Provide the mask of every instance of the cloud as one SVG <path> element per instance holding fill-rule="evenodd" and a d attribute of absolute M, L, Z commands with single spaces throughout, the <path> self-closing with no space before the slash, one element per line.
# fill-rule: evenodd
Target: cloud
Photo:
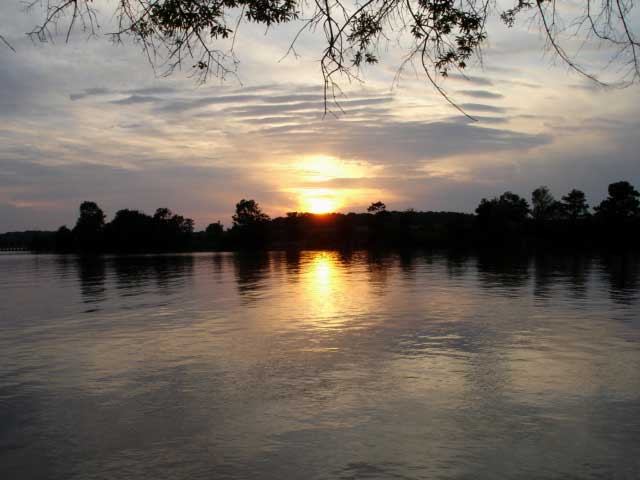
<path fill-rule="evenodd" d="M 234 106 L 225 107 L 223 113 L 237 117 L 269 116 L 311 110 L 318 112 L 324 112 L 325 104 L 323 96 L 315 94 L 263 95 L 247 94 L 249 95 L 232 95 L 210 96 L 192 99 L 171 99 L 158 106 L 155 111 L 164 114 L 171 114 L 184 113 L 202 108 L 230 104 Z M 333 100 L 327 100 L 327 106 L 337 111 L 353 109 L 360 107 L 388 103 L 392 101 L 392 97 L 386 96 L 376 96 L 371 98 L 339 99 L 336 104 Z"/>
<path fill-rule="evenodd" d="M 259 100 L 261 96 L 255 95 L 222 95 L 220 96 L 211 96 L 193 99 L 181 99 L 169 100 L 157 108 L 156 112 L 169 113 L 181 113 L 196 109 L 214 105 L 240 103 Z"/>
<path fill-rule="evenodd" d="M 287 103 L 305 101 L 314 101 L 316 102 L 325 100 L 323 94 L 290 94 L 288 95 L 277 95 L 262 97 L 262 101 L 266 103 Z"/>
<path fill-rule="evenodd" d="M 495 99 L 501 98 L 505 97 L 501 94 L 485 90 L 461 90 L 457 93 L 464 95 L 476 98 L 489 99 Z"/>
<path fill-rule="evenodd" d="M 171 94 L 178 93 L 181 91 L 175 87 L 167 86 L 154 86 L 150 87 L 146 87 L 130 89 L 123 92 L 124 93 L 134 95 L 154 95 Z"/>
<path fill-rule="evenodd" d="M 458 82 L 471 84 L 479 86 L 491 86 L 495 83 L 490 79 L 485 77 L 481 77 L 472 75 L 468 75 L 458 74 L 454 73 L 447 76 L 447 80 L 450 80 Z"/>
<path fill-rule="evenodd" d="M 302 118 L 310 118 L 308 117 L 300 117 L 294 118 L 290 116 L 271 116 L 267 117 L 251 118 L 243 119 L 244 123 L 250 124 L 263 125 L 268 125 L 289 124 L 298 120 L 298 121 Z"/>
<path fill-rule="evenodd" d="M 385 163 L 398 166 L 416 164 L 414 162 L 432 160 L 454 155 L 506 151 L 519 151 L 533 148 L 550 142 L 551 137 L 546 134 L 529 134 L 506 129 L 490 128 L 468 123 L 461 123 L 455 120 L 431 122 L 417 121 L 405 121 L 395 118 L 374 118 L 364 121 L 320 121 L 267 127 L 255 131 L 256 135 L 271 138 L 274 143 L 281 142 L 291 154 L 307 154 L 322 151 L 344 158 L 360 159 L 377 163 Z"/>
<path fill-rule="evenodd" d="M 507 109 L 503 107 L 499 107 L 491 105 L 482 104 L 476 103 L 462 103 L 459 105 L 464 111 L 490 112 L 503 113 L 507 111 Z"/>
<path fill-rule="evenodd" d="M 137 95 L 132 95 L 125 98 L 111 101 L 110 103 L 114 104 L 123 105 L 133 105 L 143 103 L 153 103 L 161 100 L 157 97 L 153 96 Z"/>
<path fill-rule="evenodd" d="M 80 100 L 88 97 L 101 96 L 108 95 L 114 93 L 110 90 L 106 88 L 96 87 L 92 88 L 87 88 L 82 92 L 69 94 L 69 98 L 73 101 Z"/>

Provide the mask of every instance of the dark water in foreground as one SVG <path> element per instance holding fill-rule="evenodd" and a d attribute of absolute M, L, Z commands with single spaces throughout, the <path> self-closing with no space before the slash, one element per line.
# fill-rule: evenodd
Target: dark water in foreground
<path fill-rule="evenodd" d="M 227 254 L 150 257 L 111 257 L 90 261 L 61 256 L 0 255 L 0 479 L 272 479 L 573 478 L 640 479 L 640 259 L 636 257 L 553 257 L 494 259 L 489 257 L 413 256 L 308 252 L 247 257 Z"/>

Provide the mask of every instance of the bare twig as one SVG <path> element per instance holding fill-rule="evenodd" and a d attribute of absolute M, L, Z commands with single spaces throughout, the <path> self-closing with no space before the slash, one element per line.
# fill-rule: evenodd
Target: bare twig
<path fill-rule="evenodd" d="M 6 40 L 4 36 L 0 35 L 0 42 L 2 43 L 11 50 L 15 53 L 16 51 L 14 47 Z"/>

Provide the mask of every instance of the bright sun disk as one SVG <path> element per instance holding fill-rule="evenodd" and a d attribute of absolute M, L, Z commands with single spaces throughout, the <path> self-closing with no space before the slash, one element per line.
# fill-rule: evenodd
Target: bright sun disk
<path fill-rule="evenodd" d="M 335 202 L 331 199 L 326 197 L 311 197 L 304 200 L 307 205 L 307 208 L 309 212 L 317 214 L 328 213 L 334 211 L 336 206 Z"/>

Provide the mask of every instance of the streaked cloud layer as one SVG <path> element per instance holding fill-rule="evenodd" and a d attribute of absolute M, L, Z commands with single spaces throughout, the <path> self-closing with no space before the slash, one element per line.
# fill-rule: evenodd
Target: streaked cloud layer
<path fill-rule="evenodd" d="M 639 88 L 603 90 L 541 59 L 541 43 L 534 31 L 501 37 L 487 50 L 486 69 L 472 68 L 467 76 L 453 75 L 443 84 L 449 93 L 477 122 L 462 116 L 420 80 L 408 74 L 395 86 L 393 54 L 386 65 L 364 73 L 367 83 L 350 86 L 326 116 L 317 59 L 319 50 L 310 40 L 300 46 L 301 58 L 279 61 L 291 38 L 288 31 L 271 34 L 266 43 L 260 32 L 248 32 L 240 44 L 242 85 L 235 81 L 198 86 L 184 73 L 157 80 L 135 46 L 112 46 L 102 39 L 75 39 L 68 45 L 33 45 L 22 38 L 35 19 L 2 2 L 0 17 L 15 20 L 3 34 L 17 46 L 17 53 L 0 48 L 0 229 L 52 228 L 75 221 L 77 205 L 86 198 L 97 201 L 110 215 L 124 206 L 149 211 L 164 205 L 196 219 L 198 228 L 218 219 L 228 223 L 235 202 L 244 196 L 257 199 L 272 216 L 307 207 L 311 196 L 326 198 L 342 211 L 359 210 L 378 199 L 395 209 L 473 210 L 481 197 L 498 194 L 508 189 L 526 195 L 541 183 L 549 186 L 558 197 L 574 187 L 585 189 L 593 204 L 604 196 L 607 183 L 624 178 L 640 186 Z"/>

